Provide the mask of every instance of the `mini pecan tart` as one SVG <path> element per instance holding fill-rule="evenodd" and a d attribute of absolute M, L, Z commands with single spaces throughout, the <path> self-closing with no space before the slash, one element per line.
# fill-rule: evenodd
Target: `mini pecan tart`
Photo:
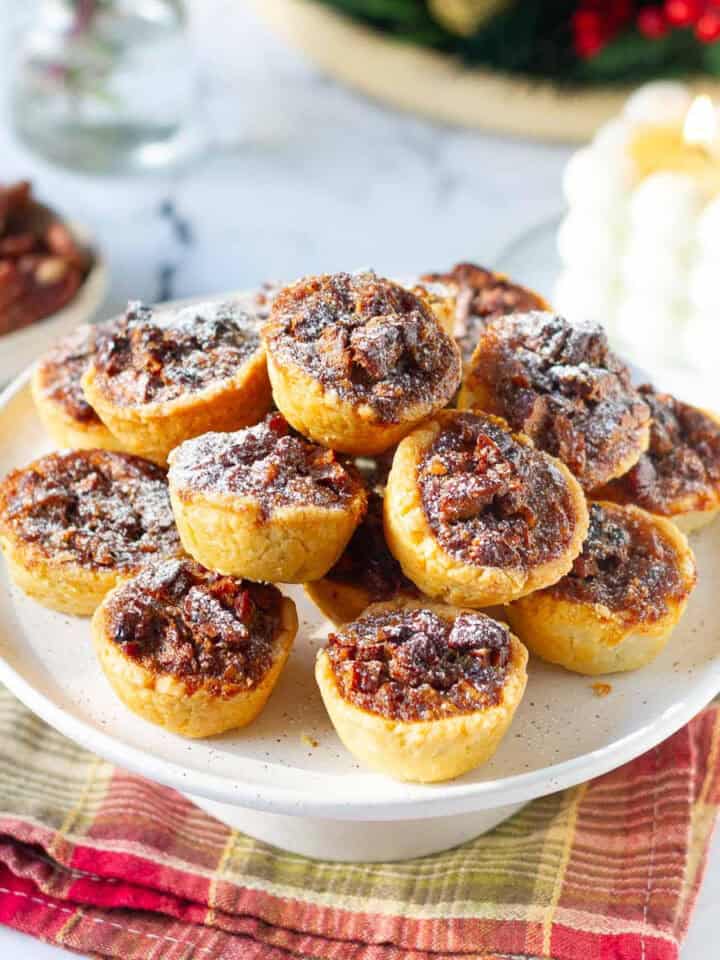
<path fill-rule="evenodd" d="M 306 592 L 324 614 L 336 624 L 341 624 L 357 618 L 371 603 L 389 600 L 400 596 L 415 598 L 419 593 L 415 585 L 404 575 L 398 562 L 391 553 L 386 543 L 383 526 L 383 497 L 373 490 L 368 497 L 368 507 L 366 516 L 355 531 L 339 559 L 323 578 L 305 585 Z"/>
<path fill-rule="evenodd" d="M 95 329 L 87 324 L 60 341 L 41 358 L 34 371 L 31 385 L 33 398 L 38 414 L 46 429 L 58 447 L 72 449 L 121 449 L 121 444 L 103 423 L 85 398 L 81 385 L 81 380 L 94 353 Z"/>
<path fill-rule="evenodd" d="M 141 567 L 152 560 L 181 554 L 182 550 L 172 514 L 165 472 L 153 463 L 133 456 L 100 449 L 48 454 L 23 469 L 12 471 L 0 484 L 0 542 L 12 579 L 23 591 L 46 606 L 72 614 L 89 616 L 111 588 L 138 572 Z"/>
<path fill-rule="evenodd" d="M 207 567 L 227 574 L 275 582 L 301 582 L 321 578 L 339 557 L 366 510 L 366 491 L 356 470 L 340 462 L 334 453 L 291 432 L 286 420 L 276 412 L 252 428 L 228 434 L 210 433 L 184 443 L 171 453 L 169 477 L 172 504 L 181 538 L 187 551 Z"/>
<path fill-rule="evenodd" d="M 143 718 L 189 738 L 206 737 L 245 726 L 261 712 L 278 679 L 289 654 L 298 626 L 295 604 L 272 585 L 252 583 L 214 573 L 189 560 L 172 560 L 152 565 L 111 592 L 97 610 L 92 621 L 93 640 L 98 659 L 110 683 L 123 704 Z"/>
<path fill-rule="evenodd" d="M 504 611 L 512 627 L 532 651 L 547 660 L 579 673 L 590 675 L 638 669 L 653 660 L 662 650 L 683 613 L 696 581 L 695 560 L 685 537 L 672 522 L 632 506 L 621 506 L 607 502 L 590 504 L 590 526 L 585 544 L 570 573 L 552 586 L 510 604 Z"/>
<path fill-rule="evenodd" d="M 374 603 L 361 617 L 330 636 L 327 647 L 319 653 L 316 663 L 316 677 L 326 709 L 341 740 L 354 756 L 369 767 L 399 780 L 429 782 L 453 779 L 491 759 L 508 728 L 525 691 L 527 650 L 505 625 L 474 611 L 420 601 L 413 603 Z"/>
<path fill-rule="evenodd" d="M 564 463 L 535 448 L 525 436 L 512 434 L 503 420 L 478 413 L 443 411 L 403 440 L 396 451 L 385 494 L 384 518 L 387 543 L 408 577 L 429 597 L 464 606 L 477 607 L 501 604 L 554 583 L 569 571 L 587 533 L 588 514 L 583 491 Z"/>
<path fill-rule="evenodd" d="M 388 449 L 418 423 L 448 403 L 460 382 L 460 357 L 455 343 L 441 328 L 427 300 L 397 284 L 370 273 L 340 274 L 306 278 L 284 289 L 274 300 L 270 319 L 263 331 L 275 403 L 295 429 L 330 448 L 353 454 L 376 454 Z"/>
<path fill-rule="evenodd" d="M 460 393 L 458 407 L 482 410 L 505 418 L 514 430 L 523 431 L 537 446 L 564 461 L 587 491 L 629 471 L 649 444 L 650 409 L 631 384 L 629 369 L 612 353 L 602 328 L 596 325 L 573 325 L 550 313 L 533 312 L 490 320 L 481 335 Z"/>
<path fill-rule="evenodd" d="M 129 451 L 164 464 L 171 449 L 187 439 L 210 430 L 234 430 L 257 422 L 272 406 L 264 351 L 258 333 L 259 321 L 232 303 L 206 303 L 177 310 L 153 308 L 134 302 L 124 316 L 98 329 L 95 353 L 82 381 L 85 397 L 109 429 Z"/>
<path fill-rule="evenodd" d="M 684 532 L 691 532 L 713 521 L 720 512 L 720 417 L 679 401 L 669 394 L 656 392 L 650 384 L 639 388 L 652 413 L 649 449 L 626 475 L 596 491 L 595 496 L 621 503 L 633 503 L 652 513 L 671 518 Z"/>
<path fill-rule="evenodd" d="M 464 368 L 468 367 L 480 335 L 487 321 L 497 317 L 537 310 L 545 311 L 550 309 L 548 303 L 538 294 L 511 281 L 508 277 L 472 263 L 463 262 L 456 265 L 448 273 L 429 273 L 420 278 L 425 282 L 444 285 L 453 292 L 454 306 L 452 325 L 450 331 L 460 346 Z"/>

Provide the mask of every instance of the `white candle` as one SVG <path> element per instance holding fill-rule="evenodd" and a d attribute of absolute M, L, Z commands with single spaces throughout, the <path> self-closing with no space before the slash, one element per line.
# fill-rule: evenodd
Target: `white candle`
<path fill-rule="evenodd" d="M 653 239 L 667 247 L 677 249 L 689 243 L 694 236 L 697 220 L 703 206 L 703 195 L 698 183 L 688 174 L 669 172 L 659 172 L 643 180 L 633 193 L 630 205 L 630 227 L 632 231 L 641 232 L 648 241 Z"/>
<path fill-rule="evenodd" d="M 716 264 L 720 264 L 720 196 L 704 209 L 698 221 L 696 233 L 697 253 L 700 258 L 714 259 Z"/>
<path fill-rule="evenodd" d="M 591 148 L 584 148 L 574 154 L 566 166 L 563 183 L 564 192 L 570 207 L 601 212 L 605 215 L 617 218 L 622 215 L 626 206 L 628 190 L 631 180 L 631 164 L 628 156 L 618 157 L 616 163 L 610 163 Z"/>
<path fill-rule="evenodd" d="M 558 251 L 564 263 L 572 267 L 583 267 L 595 273 L 605 274 L 616 261 L 616 252 L 622 241 L 622 229 L 614 225 L 610 218 L 596 215 L 592 212 L 575 208 L 563 221 L 558 232 L 557 241 Z"/>
<path fill-rule="evenodd" d="M 638 360 L 653 352 L 681 362 L 684 349 L 692 349 L 691 364 L 698 361 L 704 334 L 708 349 L 714 352 L 720 336 L 720 110 L 708 97 L 695 97 L 682 83 L 662 82 L 645 86 L 630 98 L 623 112 L 599 129 L 590 146 L 579 151 L 567 166 L 564 187 L 570 210 L 560 229 L 557 242 L 564 269 L 555 294 L 570 315 L 601 320 L 617 333 L 617 338 L 635 347 Z M 716 339 L 708 336 L 711 325 Z"/>
<path fill-rule="evenodd" d="M 576 268 L 563 270 L 556 282 L 551 301 L 559 313 L 574 322 L 584 321 L 601 323 L 611 332 L 613 318 L 615 313 L 617 289 L 615 284 L 608 281 L 608 277 L 595 272 Z"/>
<path fill-rule="evenodd" d="M 624 117 L 633 124 L 663 125 L 682 124 L 692 102 L 692 95 L 686 86 L 680 83 L 669 81 L 660 81 L 644 85 L 628 98 L 623 113 Z"/>
<path fill-rule="evenodd" d="M 641 242 L 635 242 L 626 249 L 621 264 L 621 276 L 624 289 L 628 295 L 638 295 L 670 301 L 684 300 L 688 281 L 688 263 L 677 256 L 676 252 L 659 247 L 651 249 Z"/>

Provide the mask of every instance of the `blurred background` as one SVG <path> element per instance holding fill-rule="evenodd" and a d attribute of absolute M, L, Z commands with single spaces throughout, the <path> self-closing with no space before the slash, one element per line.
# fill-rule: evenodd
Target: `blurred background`
<path fill-rule="evenodd" d="M 4 181 L 31 177 L 42 197 L 91 230 L 110 267 L 109 310 L 120 308 L 129 297 L 155 299 L 224 291 L 320 270 L 350 269 L 370 264 L 383 273 L 416 273 L 472 256 L 492 260 L 524 224 L 537 222 L 557 211 L 561 202 L 560 176 L 567 149 L 535 144 L 530 153 L 524 143 L 443 127 L 371 103 L 321 74 L 303 55 L 293 50 L 239 0 L 191 0 L 186 4 L 190 49 L 165 77 L 152 61 L 144 66 L 143 86 L 184 83 L 186 71 L 195 75 L 210 143 L 200 156 L 178 169 L 158 170 L 154 176 L 100 178 L 53 167 L 17 142 L 11 118 L 11 83 L 18 39 L 37 13 L 5 0 L 11 18 L 1 17 L 3 117 L 0 145 Z"/>
<path fill-rule="evenodd" d="M 225 292 L 313 272 L 366 267 L 397 277 L 447 269 L 461 259 L 511 271 L 515 279 L 535 287 L 573 318 L 601 319 L 635 362 L 662 369 L 702 396 L 708 350 L 697 347 L 718 330 L 714 270 L 720 258 L 720 151 L 714 97 L 720 72 L 720 6 L 712 0 L 512 2 L 505 0 L 120 0 L 0 0 L 0 182 L 32 181 L 36 198 L 92 245 L 94 265 L 102 268 L 80 312 L 110 315 L 131 299 L 159 300 Z M 28 330 L 6 330 L 0 341 L 6 375 L 51 329 L 42 319 Z M 687 117 L 700 92 L 706 93 L 704 118 L 687 137 Z M 702 260 L 702 277 L 691 273 Z"/>

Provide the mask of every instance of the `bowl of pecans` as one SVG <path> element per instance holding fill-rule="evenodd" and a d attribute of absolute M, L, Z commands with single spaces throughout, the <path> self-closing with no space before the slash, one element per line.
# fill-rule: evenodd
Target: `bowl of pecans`
<path fill-rule="evenodd" d="M 31 184 L 25 180 L 7 186 L 0 184 L 0 385 L 30 362 L 50 339 L 59 337 L 79 324 L 90 319 L 102 300 L 106 286 L 106 268 L 90 245 L 87 233 L 77 226 L 67 224 L 52 210 L 34 199 Z"/>

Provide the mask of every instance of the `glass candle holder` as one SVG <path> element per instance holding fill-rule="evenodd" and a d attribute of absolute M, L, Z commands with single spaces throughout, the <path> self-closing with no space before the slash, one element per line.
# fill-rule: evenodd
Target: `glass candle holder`
<path fill-rule="evenodd" d="M 186 26 L 186 14 L 181 0 L 42 0 L 35 24 L 26 35 L 17 59 L 11 102 L 13 123 L 20 141 L 50 161 L 80 172 L 117 174 L 166 168 L 186 160 L 198 149 L 200 138 L 194 126 L 197 96 L 197 79 Z"/>

